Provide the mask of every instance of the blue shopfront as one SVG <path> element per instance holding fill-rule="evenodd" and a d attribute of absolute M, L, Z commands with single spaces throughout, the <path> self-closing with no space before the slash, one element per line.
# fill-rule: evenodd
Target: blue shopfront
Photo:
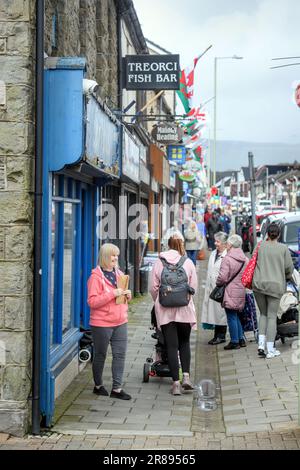
<path fill-rule="evenodd" d="M 86 302 L 87 294 L 87 280 L 91 270 L 97 263 L 97 257 L 101 241 L 98 236 L 99 228 L 99 208 L 104 198 L 109 194 L 113 202 L 118 205 L 121 145 L 121 126 L 114 116 L 109 113 L 104 104 L 93 97 L 83 95 L 83 81 L 85 70 L 85 60 L 80 58 L 46 58 L 44 93 L 44 152 L 43 175 L 43 229 L 42 270 L 41 383 L 41 413 L 47 426 L 52 422 L 56 399 L 81 370 L 78 355 L 79 341 L 84 330 L 89 328 L 89 310 Z"/>

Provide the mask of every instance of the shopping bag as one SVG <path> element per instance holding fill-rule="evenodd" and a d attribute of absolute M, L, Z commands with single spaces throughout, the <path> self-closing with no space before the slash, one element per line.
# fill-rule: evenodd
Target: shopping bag
<path fill-rule="evenodd" d="M 254 273 L 256 267 L 258 254 L 258 251 L 260 244 L 259 244 L 253 254 L 242 275 L 241 281 L 245 288 L 251 289 L 252 288 L 252 284 Z"/>
<path fill-rule="evenodd" d="M 253 293 L 248 293 L 246 294 L 245 305 L 243 311 L 238 314 L 244 332 L 252 331 L 255 332 L 258 328 L 255 302 Z"/>
<path fill-rule="evenodd" d="M 117 280 L 117 287 L 123 289 L 123 290 L 127 290 L 129 285 L 129 276 L 127 275 L 120 275 Z M 116 298 L 116 304 L 127 304 L 128 301 L 126 296 L 125 295 L 121 295 Z"/>
<path fill-rule="evenodd" d="M 205 260 L 205 251 L 204 249 L 200 249 L 198 252 L 197 256 L 197 260 Z"/>

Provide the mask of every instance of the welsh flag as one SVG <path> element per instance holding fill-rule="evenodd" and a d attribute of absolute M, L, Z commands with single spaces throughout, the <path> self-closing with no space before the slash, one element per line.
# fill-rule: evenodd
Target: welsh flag
<path fill-rule="evenodd" d="M 204 160 L 204 158 L 203 160 L 202 151 L 202 146 L 198 145 L 194 150 L 193 148 L 193 152 L 196 160 L 200 162 L 202 165 Z"/>
<path fill-rule="evenodd" d="M 194 93 L 194 74 L 195 68 L 200 57 L 194 59 L 192 64 L 181 71 L 180 82 L 180 89 L 177 94 L 181 101 L 183 105 L 185 112 L 188 114 L 192 107 L 192 101 Z"/>
<path fill-rule="evenodd" d="M 196 121 L 199 121 L 206 122 L 207 118 L 206 116 L 206 112 L 201 110 L 201 107 L 194 107 L 188 112 L 187 116 L 193 118 L 198 120 Z"/>

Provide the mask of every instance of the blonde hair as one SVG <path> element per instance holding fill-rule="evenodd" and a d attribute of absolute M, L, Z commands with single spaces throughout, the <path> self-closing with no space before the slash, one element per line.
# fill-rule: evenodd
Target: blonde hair
<path fill-rule="evenodd" d="M 115 245 L 110 243 L 106 243 L 101 246 L 99 253 L 98 259 L 98 263 L 101 268 L 106 268 L 108 267 L 111 260 L 111 256 L 114 255 L 118 255 L 119 257 L 120 252 L 119 248 Z"/>
<path fill-rule="evenodd" d="M 189 227 L 187 227 L 191 230 L 197 229 L 197 225 L 195 221 L 191 221 L 189 224 Z"/>

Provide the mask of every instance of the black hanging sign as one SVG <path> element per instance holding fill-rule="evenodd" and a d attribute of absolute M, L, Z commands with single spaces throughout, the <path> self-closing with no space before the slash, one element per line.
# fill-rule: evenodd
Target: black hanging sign
<path fill-rule="evenodd" d="M 153 90 L 157 89 L 162 90 L 167 89 L 178 90 L 180 87 L 180 73 L 179 54 L 174 55 L 128 55 L 123 58 L 123 73 L 124 79 L 123 88 L 130 90 Z"/>

